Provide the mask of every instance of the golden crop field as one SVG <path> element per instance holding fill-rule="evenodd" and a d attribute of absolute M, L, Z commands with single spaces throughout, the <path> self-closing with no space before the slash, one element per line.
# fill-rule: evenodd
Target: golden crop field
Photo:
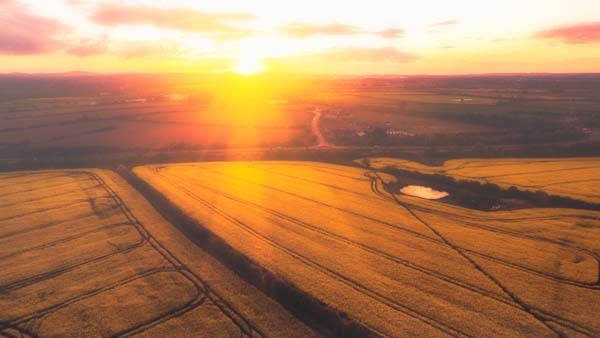
<path fill-rule="evenodd" d="M 225 241 L 232 247 L 266 269 L 381 336 L 398 337 L 418 336 L 429 337 L 580 337 L 600 335 L 600 286 L 599 282 L 600 212 L 568 209 L 526 209 L 514 211 L 482 212 L 409 196 L 389 195 L 382 187 L 384 178 L 379 173 L 356 168 L 310 162 L 214 162 L 144 166 L 135 168 L 134 173 L 152 186 L 202 226 Z"/>
<path fill-rule="evenodd" d="M 150 204 L 116 174 L 102 170 L 63 170 L 55 171 L 0 173 L 0 337 L 66 337 L 124 336 L 165 337 L 314 336 L 314 332 L 296 319 L 275 302 L 242 280 L 194 244 L 157 214 Z"/>
<path fill-rule="evenodd" d="M 459 179 L 493 183 L 505 188 L 513 186 L 523 190 L 538 191 L 544 191 L 550 194 L 557 195 L 594 203 L 600 203 L 600 158 L 530 159 L 463 159 L 446 161 L 442 167 L 428 166 L 402 159 L 388 158 L 374 158 L 370 160 L 371 167 L 379 169 L 390 166 L 405 170 L 436 174 L 442 174 Z"/>

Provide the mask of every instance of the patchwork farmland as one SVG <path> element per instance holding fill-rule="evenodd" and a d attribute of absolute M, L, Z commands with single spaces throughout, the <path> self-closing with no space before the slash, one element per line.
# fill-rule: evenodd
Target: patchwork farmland
<path fill-rule="evenodd" d="M 309 125 L 312 115 L 308 109 L 304 112 L 304 107 L 293 107 L 284 112 L 280 108 L 264 103 L 253 109 L 269 112 L 264 120 L 259 121 L 242 118 L 238 110 L 230 109 L 232 116 L 224 116 L 218 113 L 221 107 L 207 107 L 208 104 L 188 101 L 128 102 L 103 103 L 95 101 L 93 97 L 80 102 L 72 98 L 36 100 L 36 106 L 29 102 L 0 102 L 0 118 L 2 122 L 0 129 L 0 147 L 28 146 L 33 148 L 56 147 L 102 147 L 114 149 L 151 148 L 160 148 L 182 143 L 196 145 L 225 146 L 250 146 L 284 144 L 295 138 L 310 136 Z M 19 104 L 30 108 L 23 111 Z"/>
<path fill-rule="evenodd" d="M 560 336 L 579 337 L 600 335 L 600 322 L 596 319 L 600 308 L 599 280 L 600 212 L 570 209 L 526 209 L 510 211 L 484 212 L 413 197 L 388 193 L 384 186 L 389 177 L 377 171 L 311 162 L 223 162 L 141 166 L 134 169 L 135 174 L 204 228 L 265 270 L 329 307 L 336 309 L 374 334 L 382 336 L 473 337 L 545 337 Z"/>
<path fill-rule="evenodd" d="M 191 242 L 157 214 L 151 206 L 116 174 L 102 170 L 63 170 L 55 171 L 0 173 L 0 336 L 13 337 L 112 336 L 180 337 L 197 336 L 247 336 L 304 337 L 317 335 L 275 302 L 245 282 Z"/>
<path fill-rule="evenodd" d="M 522 190 L 539 191 L 544 191 L 550 194 L 567 197 L 593 203 L 600 203 L 600 179 L 598 175 L 600 168 L 600 162 L 599 158 L 529 159 L 463 159 L 446 161 L 443 166 L 438 167 L 425 165 L 407 160 L 391 158 L 374 158 L 368 160 L 373 168 L 382 169 L 386 167 L 393 167 L 399 169 L 430 174 L 439 174 L 449 176 L 459 180 L 475 180 L 481 182 L 496 184 L 504 188 L 514 186 Z"/>

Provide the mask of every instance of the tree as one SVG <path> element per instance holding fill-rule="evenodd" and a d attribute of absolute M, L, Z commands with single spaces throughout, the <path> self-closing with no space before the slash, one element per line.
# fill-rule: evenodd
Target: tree
<path fill-rule="evenodd" d="M 371 143 L 377 145 L 383 145 L 387 144 L 387 134 L 385 129 L 379 127 L 375 127 L 371 132 L 370 135 Z"/>

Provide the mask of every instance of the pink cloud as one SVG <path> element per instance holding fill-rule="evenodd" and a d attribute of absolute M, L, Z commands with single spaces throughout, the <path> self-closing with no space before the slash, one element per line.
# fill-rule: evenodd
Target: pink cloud
<path fill-rule="evenodd" d="M 455 25 L 459 23 L 459 20 L 455 19 L 449 19 L 451 20 L 447 20 L 434 23 L 428 26 L 433 28 L 438 27 L 442 27 L 451 26 Z"/>
<path fill-rule="evenodd" d="M 562 40 L 563 42 L 572 44 L 593 43 L 600 43 L 600 22 L 590 22 L 586 23 L 581 23 L 558 27 L 539 32 L 535 35 L 537 38 Z"/>
<path fill-rule="evenodd" d="M 126 6 L 111 4 L 105 4 L 97 9 L 91 18 L 94 22 L 106 25 L 150 24 L 159 27 L 176 29 L 197 32 L 216 33 L 231 34 L 239 31 L 239 29 L 232 25 L 233 22 L 248 21 L 255 19 L 255 15 L 250 13 L 238 12 L 209 13 L 196 11 L 185 9 L 163 9 L 154 7 L 142 6 Z"/>
<path fill-rule="evenodd" d="M 0 27 L 0 54 L 10 54 L 17 55 L 36 54 L 49 52 L 60 48 L 60 42 L 57 36 L 68 31 L 67 27 L 57 21 L 39 16 L 29 14 L 27 8 L 11 0 L 4 0 L 0 2 L 0 21 L 2 24 Z"/>

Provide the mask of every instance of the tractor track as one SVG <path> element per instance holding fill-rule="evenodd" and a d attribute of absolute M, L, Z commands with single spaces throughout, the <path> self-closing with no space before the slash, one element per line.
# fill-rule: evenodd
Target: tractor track
<path fill-rule="evenodd" d="M 18 205 L 35 202 L 39 202 L 44 200 L 49 199 L 60 197 L 63 197 L 70 194 L 75 194 L 79 192 L 96 188 L 94 187 L 88 187 L 90 188 L 85 188 L 70 190 L 62 191 L 58 193 L 57 193 L 53 191 L 50 195 L 46 195 L 27 200 L 23 201 L 18 201 L 13 203 L 5 204 L 0 205 L 0 209 L 5 208 L 12 207 Z"/>
<path fill-rule="evenodd" d="M 595 259 L 599 267 L 598 273 L 598 277 L 595 283 L 584 283 L 570 280 L 540 271 L 518 264 L 500 259 L 493 256 L 462 247 L 461 249 L 470 253 L 496 262 L 505 265 L 538 275 L 551 280 L 584 288 L 593 289 L 600 289 L 600 257 L 595 253 L 585 248 L 563 243 L 545 238 L 538 237 L 507 230 L 503 230 L 473 223 L 465 223 L 466 227 L 475 228 L 495 233 L 504 234 L 552 244 L 562 246 L 572 251 L 579 251 L 586 254 Z M 401 226 L 380 220 L 349 210 L 341 208 L 294 193 L 290 191 L 283 190 L 267 185 L 258 183 L 248 180 L 244 180 L 249 183 L 260 186 L 282 193 L 286 194 L 323 206 L 341 211 L 359 217 L 401 230 L 419 238 L 427 240 L 439 245 L 444 245 L 443 241 L 420 233 L 410 229 L 405 228 Z M 378 190 L 376 181 L 371 181 L 371 189 L 377 195 L 388 200 L 393 201 L 393 199 Z M 438 213 L 440 210 L 414 208 L 417 210 Z M 202 171 L 211 171 L 216 174 L 224 176 L 230 176 L 221 172 L 217 172 L 203 168 Z M 334 187 L 328 184 L 321 184 L 325 186 Z M 239 176 L 233 178 L 243 180 Z M 351 191 L 341 188 L 342 190 L 350 192 Z M 448 217 L 453 216 L 449 212 Z M 187 179 L 194 179 L 189 176 Z"/>
<path fill-rule="evenodd" d="M 394 194 L 390 193 L 391 197 L 401 206 L 407 210 L 414 218 L 418 220 L 434 232 L 443 241 L 451 248 L 454 250 L 467 260 L 475 269 L 479 271 L 494 283 L 520 307 L 542 325 L 559 337 L 562 337 L 562 334 L 548 324 L 541 315 L 531 308 L 531 307 L 505 286 L 495 277 L 482 267 L 459 247 L 449 240 L 434 227 L 425 221 L 416 214 L 406 205 L 397 198 Z M 379 176 L 377 171 L 373 171 L 376 178 L 384 185 L 384 181 Z M 377 189 L 377 183 L 373 186 Z"/>
<path fill-rule="evenodd" d="M 369 288 L 352 280 L 345 276 L 301 254 L 270 239 L 266 236 L 255 230 L 247 224 L 223 211 L 207 201 L 196 195 L 191 191 L 185 187 L 169 180 L 168 182 L 177 186 L 182 192 L 224 218 L 248 234 L 265 242 L 276 248 L 280 249 L 291 257 L 314 269 L 331 277 L 363 294 L 380 302 L 401 313 L 421 321 L 425 324 L 448 335 L 456 337 L 469 337 L 469 335 L 463 332 L 440 323 L 434 319 L 428 317 L 415 311 L 377 291 Z M 375 328 L 364 325 L 374 332 L 378 332 Z"/>
<path fill-rule="evenodd" d="M 301 227 L 349 245 L 366 251 L 393 262 L 416 270 L 423 273 L 440 279 L 441 280 L 469 290 L 479 294 L 512 306 L 513 304 L 502 298 L 490 293 L 486 290 L 443 274 L 420 265 L 390 254 L 375 248 L 353 240 L 335 233 L 310 224 L 272 209 L 260 205 L 207 187 L 206 185 L 201 187 L 218 195 L 229 199 L 233 201 L 245 204 L 255 208 L 263 210 L 272 215 Z"/>
<path fill-rule="evenodd" d="M 558 334 L 558 332 L 547 325 L 543 319 L 550 320 L 559 323 L 564 326 L 572 329 L 580 333 L 592 336 L 598 334 L 591 329 L 581 326 L 581 325 L 565 319 L 561 318 L 542 310 L 530 307 L 517 298 L 515 302 L 516 295 L 502 285 L 499 287 L 504 292 L 508 292 L 508 297 L 514 301 L 513 306 L 522 309 L 527 312 L 539 321 L 546 327 L 556 334 Z M 594 289 L 598 289 L 598 282 L 592 285 L 583 283 L 571 282 L 571 281 L 559 278 L 552 278 L 553 276 L 533 270 L 508 262 L 504 262 L 505 264 L 514 268 L 518 268 L 527 272 L 537 274 L 557 282 L 569 284 L 584 288 Z M 484 230 L 492 231 L 509 234 L 559 245 L 564 245 L 564 243 L 554 241 L 544 238 L 540 238 L 533 236 L 529 236 L 509 231 L 497 231 L 486 226 Z M 374 193 L 384 199 L 395 201 L 395 197 L 391 194 L 381 192 L 377 185 L 377 181 L 371 178 L 371 187 Z M 587 249 L 567 245 L 567 247 L 578 249 L 591 255 L 594 259 L 598 260 L 598 256 L 594 253 Z M 463 251 L 462 255 L 471 254 L 479 254 L 479 253 L 469 250 L 461 248 L 457 246 L 455 250 Z M 486 255 L 480 255 L 487 258 L 502 264 L 503 262 L 493 257 Z M 484 274 L 487 278 L 491 277 L 496 285 L 498 281 L 486 272 Z M 276 216 L 292 221 L 287 215 L 276 215 Z M 431 238 L 417 233 L 412 234 L 432 240 Z M 204 188 L 223 195 L 223 192 L 218 192 L 205 186 Z M 309 200 L 315 203 L 322 204 L 321 202 L 315 201 L 301 196 L 297 196 Z M 253 184 L 257 184 L 256 182 L 245 180 Z M 223 175 L 223 172 L 213 172 Z M 267 187 L 277 190 L 277 188 L 266 186 Z M 238 199 L 238 202 L 246 202 L 248 201 L 243 201 Z M 578 217 L 581 215 L 575 215 L 571 217 Z M 230 198 L 234 196 L 225 196 L 224 197 Z M 474 263 L 476 263 L 469 258 L 468 260 Z M 265 208 L 257 205 L 253 205 L 257 207 Z M 314 183 L 323 184 L 319 182 L 312 182 Z M 285 176 L 291 176 L 289 175 L 281 174 Z M 185 179 L 190 179 L 190 177 L 186 177 Z M 431 209 L 425 209 L 431 212 Z M 562 214 L 560 218 L 565 217 Z M 412 211 L 412 215 L 416 216 Z M 531 219 L 535 220 L 537 218 L 531 218 Z M 366 176 L 369 177 L 368 173 Z M 200 169 L 205 170 L 205 168 Z"/>
<path fill-rule="evenodd" d="M 196 285 L 202 285 L 204 289 L 209 290 L 208 284 L 195 274 L 174 255 L 154 238 L 145 227 L 133 214 L 123 201 L 114 191 L 111 187 L 104 182 L 100 176 L 94 173 L 93 176 L 104 189 L 109 193 L 129 220 L 138 227 L 138 230 L 142 232 L 143 236 L 149 240 L 150 245 L 174 266 L 179 267 L 186 271 L 186 278 L 194 277 L 192 282 Z M 228 317 L 245 335 L 250 336 L 257 334 L 264 337 L 265 335 L 239 313 L 232 305 L 227 302 L 219 295 L 213 291 L 205 295 L 220 308 L 224 315 Z M 153 326 L 146 324 L 144 330 Z M 225 304 L 226 310 L 219 304 Z"/>
<path fill-rule="evenodd" d="M 561 278 L 557 278 L 551 275 L 543 273 L 515 264 L 498 259 L 492 256 L 487 255 L 468 249 L 462 249 L 463 251 L 497 262 L 495 263 L 506 265 L 529 273 L 536 274 L 560 283 L 568 284 L 583 288 L 592 289 L 598 289 L 597 283 L 593 285 L 575 282 Z M 442 275 L 434 271 L 425 269 L 426 271 L 420 271 L 429 274 L 470 290 L 517 308 L 523 309 L 515 303 L 509 302 L 502 298 L 486 292 L 472 285 L 452 279 L 452 277 Z M 539 314 L 557 321 L 561 321 L 565 325 L 576 331 L 590 335 L 595 334 L 590 329 L 583 327 L 576 323 L 555 316 L 540 309 L 532 308 L 532 310 Z M 209 190 L 214 193 L 243 203 L 247 202 L 213 189 L 203 186 L 203 188 Z M 373 180 L 371 186 L 375 194 L 382 195 L 388 199 L 392 198 L 384 195 L 377 187 L 377 181 Z M 442 242 L 420 234 L 414 233 L 417 236 L 428 239 L 437 244 L 443 244 Z M 393 256 L 383 253 L 384 258 L 390 259 L 402 265 L 403 262 L 395 260 Z M 423 268 L 412 262 L 412 268 Z M 254 204 L 254 207 L 270 210 L 270 209 Z M 310 199 L 304 198 L 315 203 L 322 205 L 322 203 Z M 283 215 L 281 218 L 287 219 L 291 221 L 291 217 Z M 190 177 L 185 177 L 185 181 L 195 180 Z M 375 249 L 375 253 L 381 255 L 381 251 Z M 293 193 L 272 188 L 279 191 L 292 194 Z M 176 177 L 176 175 L 170 174 L 170 176 Z M 590 251 L 595 258 L 597 256 Z M 324 231 L 329 235 L 332 233 Z M 314 226 L 311 230 L 316 230 Z M 589 250 L 582 249 L 584 252 Z M 351 242 L 353 240 L 345 239 Z M 268 188 L 268 186 L 260 185 Z M 441 278 L 443 276 L 448 279 Z M 329 207 L 333 206 L 325 205 Z"/>
<path fill-rule="evenodd" d="M 33 226 L 28 227 L 24 227 L 18 230 L 9 231 L 9 232 L 0 233 L 0 240 L 14 236 L 29 233 L 37 230 L 54 227 L 55 226 L 59 226 L 71 222 L 80 221 L 87 218 L 96 216 L 95 212 L 88 212 L 84 213 L 81 213 L 69 218 L 61 220 L 48 222 L 47 223 L 37 224 Z M 113 208 L 108 210 L 114 210 Z"/>
<path fill-rule="evenodd" d="M 66 176 L 83 175 L 93 180 L 108 194 L 105 198 L 111 199 L 128 221 L 103 226 L 34 247 L 17 251 L 0 258 L 0 260 L 7 259 L 34 250 L 42 250 L 57 245 L 85 237 L 86 235 L 117 227 L 133 227 L 139 235 L 139 241 L 125 247 L 120 247 L 106 254 L 91 258 L 41 274 L 0 286 L 0 294 L 21 288 L 53 278 L 91 263 L 101 261 L 115 255 L 127 253 L 147 244 L 164 259 L 172 267 L 163 267 L 153 268 L 140 274 L 130 276 L 122 280 L 78 295 L 67 300 L 18 318 L 14 318 L 7 322 L 0 322 L 0 334 L 8 335 L 7 329 L 23 330 L 27 327 L 40 325 L 43 318 L 58 310 L 80 301 L 128 284 L 133 281 L 158 273 L 179 273 L 196 288 L 196 296 L 176 308 L 163 313 L 159 316 L 137 324 L 114 334 L 114 336 L 132 336 L 149 329 L 172 318 L 177 317 L 202 305 L 208 300 L 216 305 L 221 311 L 240 331 L 244 336 L 265 336 L 219 295 L 210 289 L 206 283 L 186 266 L 181 263 L 177 258 L 150 235 L 144 226 L 131 212 L 118 195 L 104 181 L 98 174 L 90 172 L 70 171 Z M 25 231 L 16 231 L 2 236 L 5 238 L 41 228 L 54 226 L 79 219 L 76 217 L 35 226 Z M 74 202 L 48 208 L 43 208 L 27 214 L 57 210 L 78 203 L 89 202 L 88 199 Z M 0 221 L 10 220 L 25 216 L 25 214 L 5 218 Z M 40 180 L 30 180 L 34 184 Z M 36 331 L 28 329 L 27 333 Z M 33 333 L 29 336 L 37 336 Z"/>

